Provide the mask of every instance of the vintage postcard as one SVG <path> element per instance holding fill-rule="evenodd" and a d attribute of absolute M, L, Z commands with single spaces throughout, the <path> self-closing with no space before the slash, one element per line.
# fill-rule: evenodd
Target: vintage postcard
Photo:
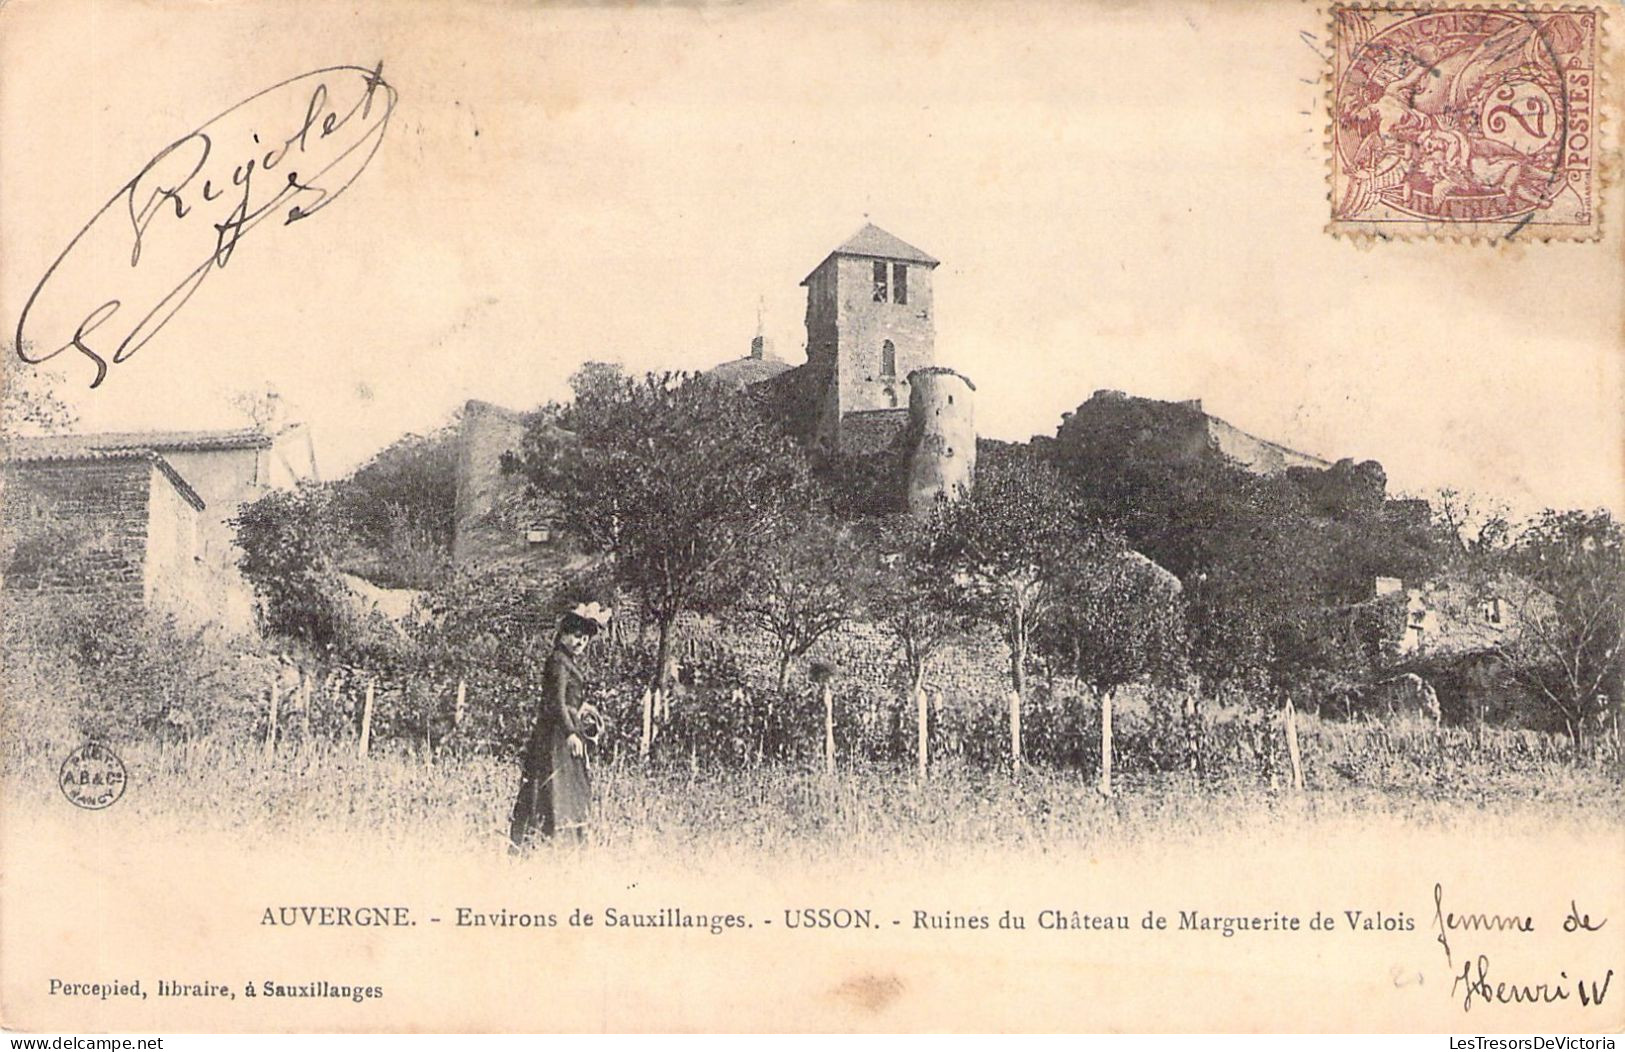
<path fill-rule="evenodd" d="M 1350 1031 L 1617 1035 L 1625 1025 L 1625 368 L 1617 8 L 1595 5 L 876 0 L 604 5 L 283 0 L 15 0 L 0 4 L 0 327 L 5 339 L 0 506 L 0 1023 L 17 1032 L 834 1031 Z"/>

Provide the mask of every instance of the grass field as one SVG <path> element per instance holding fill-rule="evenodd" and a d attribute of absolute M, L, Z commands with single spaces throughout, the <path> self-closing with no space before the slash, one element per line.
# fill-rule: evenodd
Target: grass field
<path fill-rule="evenodd" d="M 221 978 L 338 976 L 387 986 L 392 1000 L 375 1007 L 300 1004 L 262 1025 L 300 1029 L 716 1027 L 782 1029 L 793 1015 L 815 1029 L 1092 1026 L 1127 1029 L 1247 1027 L 1449 1029 L 1461 1012 L 1427 922 L 1437 882 L 1464 906 L 1539 910 L 1547 960 L 1599 975 L 1615 961 L 1575 957 L 1558 925 L 1572 898 L 1603 917 L 1625 910 L 1625 795 L 1616 760 L 1573 756 L 1564 741 L 1533 736 L 1303 721 L 1306 791 L 1275 785 L 1246 758 L 1215 749 L 1207 781 L 1185 772 L 1126 771 L 1110 800 L 1097 793 L 1092 771 L 940 763 L 922 783 L 909 768 L 846 765 L 831 779 L 814 764 L 728 768 L 625 761 L 595 769 L 596 826 L 585 850 L 566 844 L 510 859 L 504 834 L 519 771 L 512 758 L 445 752 L 432 762 L 396 746 L 359 759 L 351 742 L 289 742 L 270 760 L 253 740 L 204 739 L 189 744 L 113 743 L 130 773 L 125 796 L 103 812 L 74 808 L 55 785 L 66 743 L 5 743 L 0 840 L 7 894 L 0 897 L 0 952 L 23 964 L 5 977 L 15 1012 L 42 1027 L 244 1027 L 243 1005 L 117 1004 L 74 1015 L 38 992 L 50 976 L 82 973 L 90 960 L 111 974 Z M 1318 935 L 1312 967 L 1297 935 L 1226 938 L 1194 933 L 916 931 L 916 916 L 1019 913 L 1035 919 L 1042 908 L 1130 916 L 1194 909 L 1217 915 L 1373 911 L 1415 919 L 1413 931 Z M 406 931 L 263 928 L 270 905 L 401 906 L 440 922 Z M 754 926 L 746 931 L 571 929 L 575 909 L 647 913 L 677 907 L 694 914 L 740 914 Z M 787 932 L 789 913 L 812 906 L 873 911 L 874 930 Z M 556 914 L 560 926 L 547 930 L 455 927 L 461 910 Z M 1522 1030 L 1610 1024 L 1533 1014 L 1505 1023 Z M 1427 986 L 1393 994 L 1398 977 L 1425 976 Z M 1178 991 L 1178 1005 L 1143 995 L 1148 989 Z M 889 990 L 872 1004 L 850 991 Z"/>
<path fill-rule="evenodd" d="M 1020 776 L 947 760 L 921 782 L 911 769 L 848 766 L 831 779 L 818 770 L 787 765 L 708 770 L 685 765 L 598 764 L 593 771 L 597 813 L 591 841 L 612 854 L 765 853 L 784 858 L 859 857 L 902 851 L 928 857 L 974 846 L 1038 851 L 1111 841 L 1255 835 L 1270 825 L 1376 817 L 1422 828 L 1491 815 L 1538 824 L 1547 818 L 1608 827 L 1625 815 L 1625 784 L 1617 758 L 1605 754 L 1575 759 L 1560 740 L 1508 730 L 1480 738 L 1462 730 L 1304 721 L 1306 792 L 1292 792 L 1284 772 L 1271 783 L 1230 757 L 1219 774 L 1200 780 L 1188 772 L 1127 773 L 1118 779 L 1115 796 L 1103 799 L 1090 772 L 1025 768 Z M 245 833 L 259 840 L 364 842 L 379 848 L 414 845 L 485 853 L 501 851 L 518 771 L 513 759 L 444 753 L 432 762 L 398 748 L 358 759 L 351 743 L 318 741 L 287 744 L 272 758 L 255 742 L 206 739 L 184 744 L 127 743 L 116 747 L 130 774 L 119 821 L 149 824 L 155 831 Z M 6 797 L 13 807 L 32 810 L 65 805 L 54 783 L 63 749 L 13 742 L 5 757 Z"/>

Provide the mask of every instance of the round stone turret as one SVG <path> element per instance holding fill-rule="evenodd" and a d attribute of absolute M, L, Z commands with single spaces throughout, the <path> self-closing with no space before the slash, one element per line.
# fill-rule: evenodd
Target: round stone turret
<path fill-rule="evenodd" d="M 974 480 L 977 436 L 974 419 L 974 383 L 952 369 L 930 366 L 909 373 L 909 432 L 916 439 L 911 454 L 908 497 L 909 510 L 916 515 L 927 515 L 941 501 L 956 501 L 970 494 Z"/>

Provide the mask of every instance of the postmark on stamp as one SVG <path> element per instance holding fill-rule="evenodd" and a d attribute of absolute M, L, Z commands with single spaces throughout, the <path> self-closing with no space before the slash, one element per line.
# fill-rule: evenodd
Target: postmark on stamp
<path fill-rule="evenodd" d="M 59 787 L 66 798 L 76 806 L 89 810 L 100 810 L 110 806 L 122 797 L 127 783 L 127 771 L 121 759 L 104 745 L 92 740 L 74 750 L 64 761 L 59 772 Z"/>
<path fill-rule="evenodd" d="M 1333 6 L 1334 51 L 1331 96 L 1331 232 L 1388 237 L 1451 237 L 1591 240 L 1600 233 L 1597 136 L 1600 87 L 1597 65 L 1601 11 L 1594 9 L 1541 10 L 1509 6 L 1401 7 Z"/>

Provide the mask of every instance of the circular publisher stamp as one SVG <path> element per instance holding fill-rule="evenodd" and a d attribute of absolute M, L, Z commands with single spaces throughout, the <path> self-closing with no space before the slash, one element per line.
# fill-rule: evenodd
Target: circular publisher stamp
<path fill-rule="evenodd" d="M 59 785 L 64 796 L 76 806 L 90 810 L 105 809 L 120 799 L 124 793 L 127 780 L 125 766 L 118 756 L 106 746 L 92 741 L 77 748 L 64 760 L 59 773 Z"/>

